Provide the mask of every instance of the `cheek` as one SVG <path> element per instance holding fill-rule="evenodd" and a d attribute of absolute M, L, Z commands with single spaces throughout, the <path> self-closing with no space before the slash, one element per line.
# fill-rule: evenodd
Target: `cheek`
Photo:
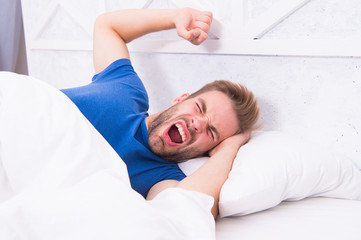
<path fill-rule="evenodd" d="M 196 140 L 195 144 L 197 144 L 199 149 L 203 149 L 203 150 L 207 151 L 217 145 L 217 143 L 213 142 L 207 134 L 202 134 L 202 136 L 201 134 L 197 140 Z"/>

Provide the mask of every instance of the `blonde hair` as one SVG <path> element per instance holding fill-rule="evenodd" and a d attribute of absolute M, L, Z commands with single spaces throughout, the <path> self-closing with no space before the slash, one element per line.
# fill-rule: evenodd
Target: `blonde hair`
<path fill-rule="evenodd" d="M 255 125 L 259 118 L 259 114 L 260 110 L 256 99 L 252 92 L 247 89 L 244 85 L 234 83 L 230 81 L 224 80 L 217 80 L 207 84 L 200 89 L 189 96 L 189 98 L 195 97 L 205 92 L 212 91 L 218 91 L 224 93 L 232 101 L 233 107 L 238 119 L 239 131 L 236 133 L 241 133 L 259 128 Z"/>

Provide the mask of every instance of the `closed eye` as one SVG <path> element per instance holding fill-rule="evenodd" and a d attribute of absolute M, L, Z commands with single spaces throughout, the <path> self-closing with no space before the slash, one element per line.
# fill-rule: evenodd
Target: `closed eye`
<path fill-rule="evenodd" d="M 198 112 L 202 113 L 202 110 L 199 104 L 197 102 L 196 105 Z"/>
<path fill-rule="evenodd" d="M 204 100 L 205 99 L 199 98 L 198 101 L 200 102 L 196 102 L 196 104 L 198 111 L 202 114 L 206 114 L 207 112 L 207 106 Z M 220 135 L 218 131 L 214 126 L 210 125 L 208 130 L 213 140 L 216 140 L 220 138 Z"/>
<path fill-rule="evenodd" d="M 209 132 L 213 140 L 215 139 L 213 131 L 212 132 L 211 128 L 209 128 Z"/>

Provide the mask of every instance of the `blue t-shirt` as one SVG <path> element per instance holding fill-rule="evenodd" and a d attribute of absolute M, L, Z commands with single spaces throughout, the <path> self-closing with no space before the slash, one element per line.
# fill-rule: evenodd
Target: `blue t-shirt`
<path fill-rule="evenodd" d="M 81 87 L 62 90 L 77 106 L 84 115 L 103 136 L 116 151 L 126 164 L 132 188 L 141 194 L 146 197 L 150 188 L 159 181 L 170 179 L 181 181 L 185 176 L 184 173 L 180 170 L 177 164 L 162 159 L 151 152 L 148 146 L 147 139 L 147 130 L 145 122 L 149 106 L 147 93 L 140 79 L 134 70 L 129 59 L 119 59 L 111 64 L 103 71 L 93 77 L 92 83 Z"/>

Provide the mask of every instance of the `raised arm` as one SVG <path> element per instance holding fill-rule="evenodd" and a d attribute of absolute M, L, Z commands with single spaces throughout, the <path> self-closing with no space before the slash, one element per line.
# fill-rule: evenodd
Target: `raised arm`
<path fill-rule="evenodd" d="M 93 57 L 95 72 L 98 73 L 107 67 L 111 63 L 116 60 L 122 58 L 129 58 L 129 53 L 126 44 L 135 39 L 148 33 L 175 28 L 179 36 L 197 45 L 207 39 L 209 27 L 212 19 L 212 13 L 208 12 L 204 12 L 189 8 L 184 8 L 180 9 L 142 9 L 122 10 L 114 12 L 106 13 L 98 17 L 94 26 L 93 53 Z"/>

